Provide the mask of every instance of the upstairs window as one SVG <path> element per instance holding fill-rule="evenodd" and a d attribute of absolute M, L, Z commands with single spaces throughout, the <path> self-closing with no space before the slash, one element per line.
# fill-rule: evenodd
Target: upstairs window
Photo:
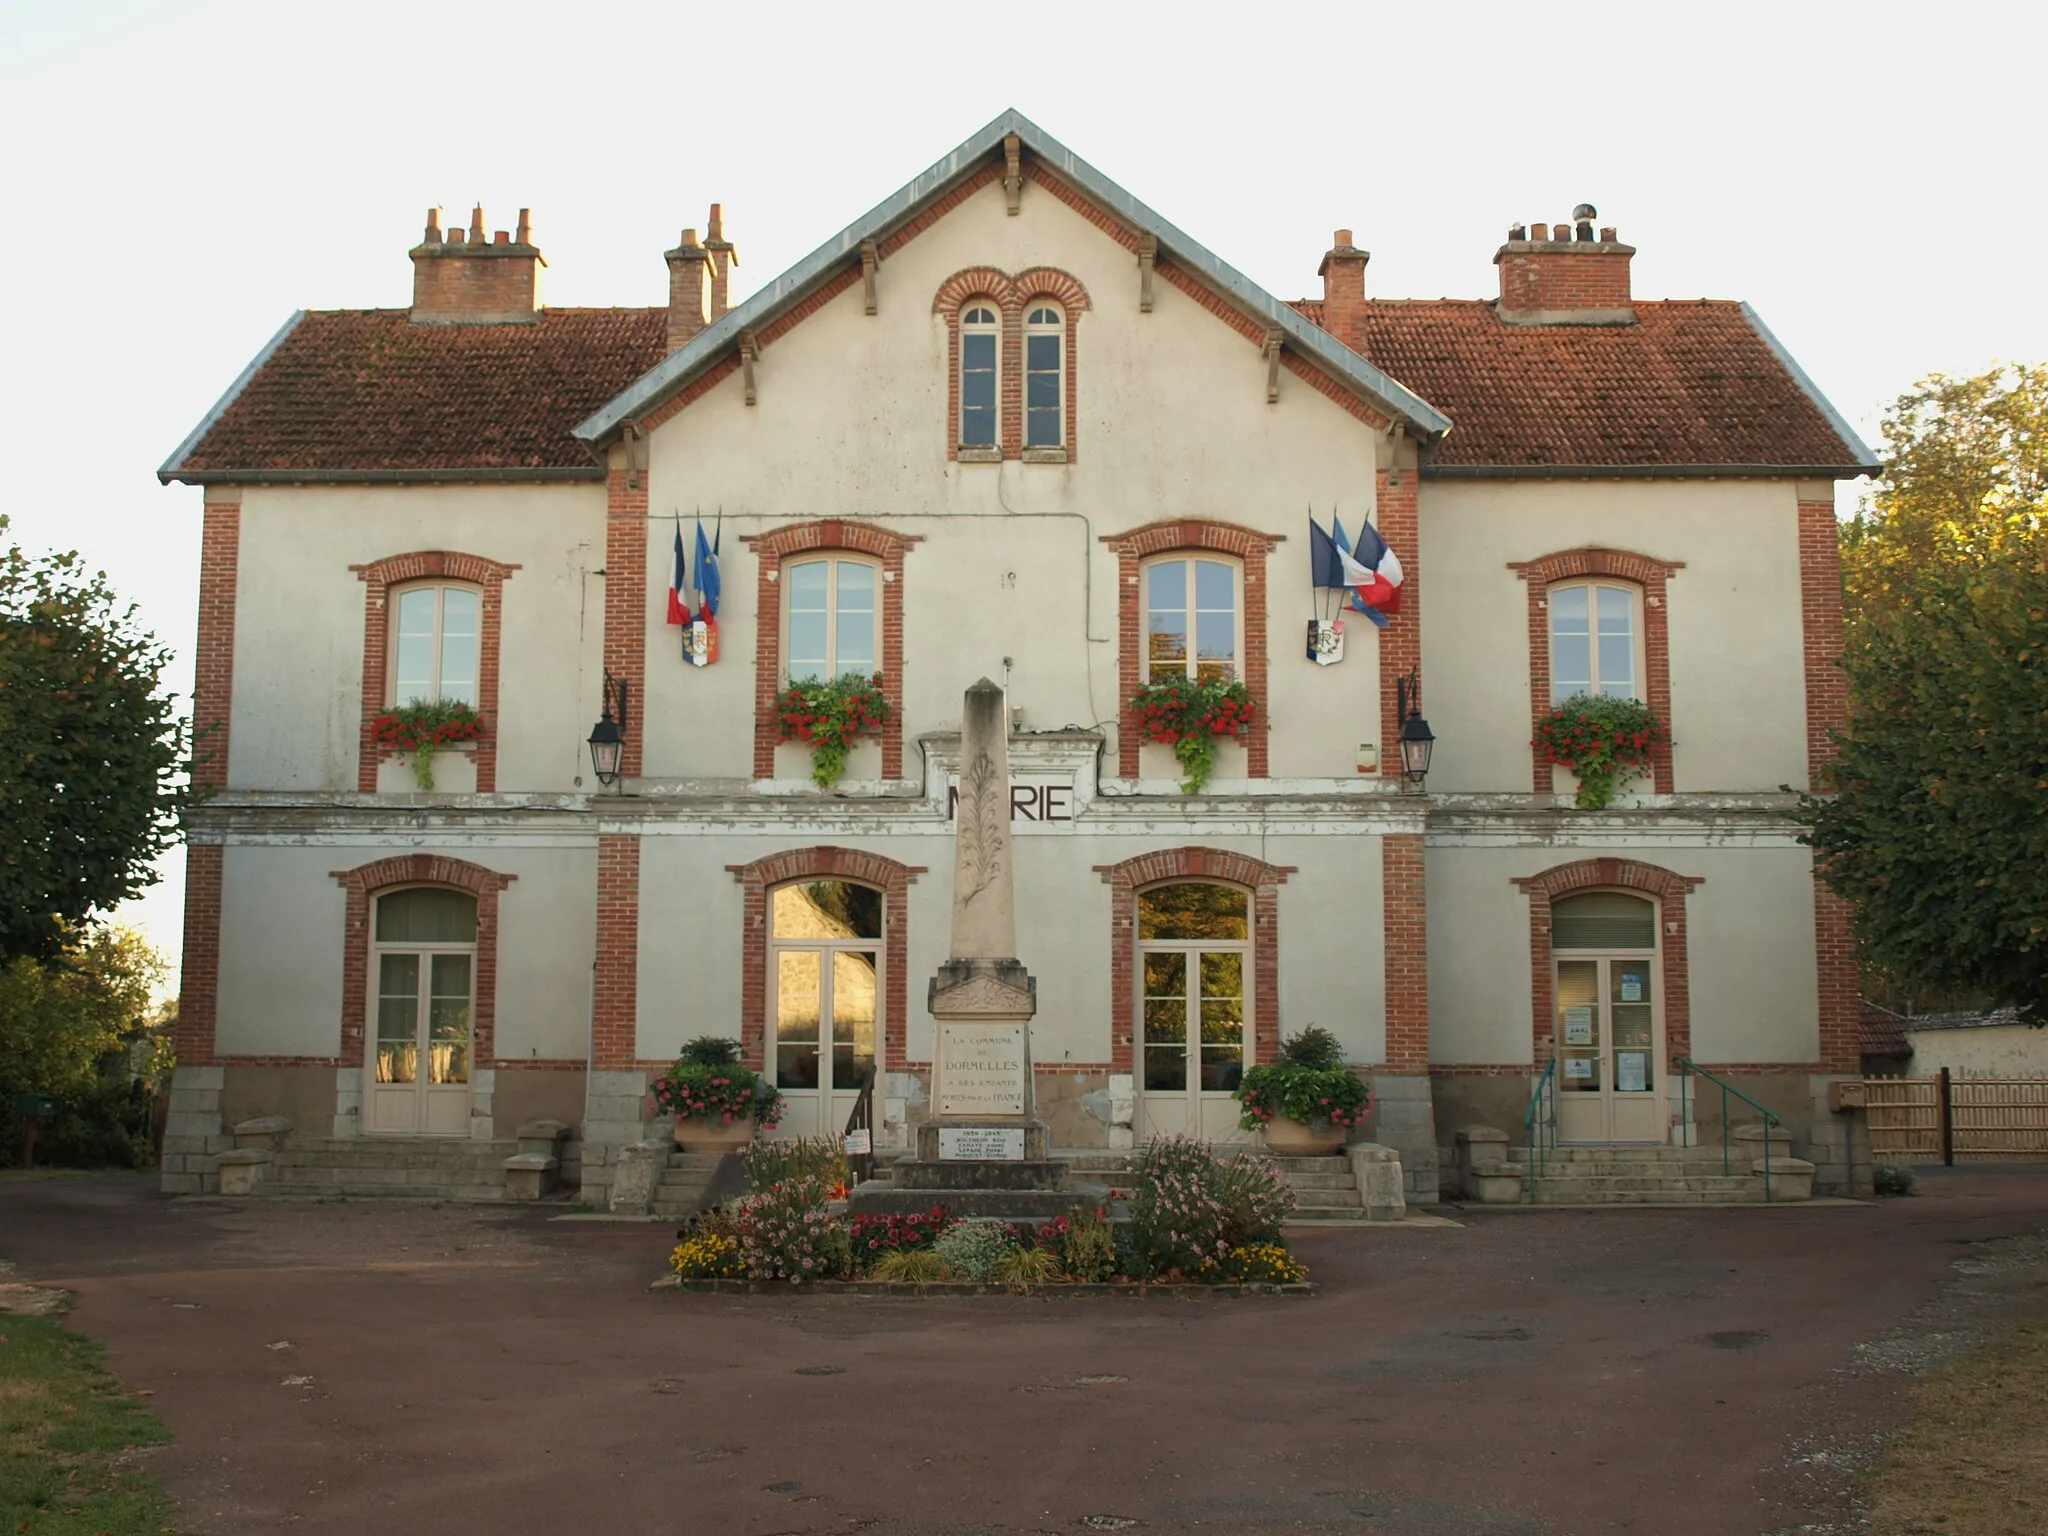
<path fill-rule="evenodd" d="M 1551 700 L 1553 706 L 1576 694 L 1641 700 L 1643 670 L 1638 646 L 1642 628 L 1638 616 L 1640 592 L 1631 585 L 1600 582 L 1586 582 L 1551 586 L 1547 595 L 1550 634 Z"/>
<path fill-rule="evenodd" d="M 831 556 L 793 561 L 784 566 L 783 583 L 786 621 L 787 680 L 831 681 L 844 676 L 872 676 L 877 670 L 877 603 L 879 572 L 874 563 L 854 557 Z"/>
<path fill-rule="evenodd" d="M 1027 311 L 1025 327 L 1025 448 L 1064 446 L 1064 414 L 1065 320 L 1061 310 L 1050 304 L 1035 304 Z"/>
<path fill-rule="evenodd" d="M 960 406 L 959 445 L 963 447 L 992 448 L 998 445 L 997 373 L 998 369 L 998 321 L 995 306 L 978 300 L 964 308 L 960 317 Z"/>
<path fill-rule="evenodd" d="M 1181 672 L 1199 681 L 1239 680 L 1240 632 L 1237 565 L 1222 560 L 1175 556 L 1150 562 L 1144 569 L 1146 617 L 1146 680 Z"/>
<path fill-rule="evenodd" d="M 389 704 L 401 706 L 416 701 L 454 700 L 476 708 L 479 702 L 480 595 L 474 588 L 454 586 L 417 586 L 400 590 L 393 606 L 394 643 Z"/>

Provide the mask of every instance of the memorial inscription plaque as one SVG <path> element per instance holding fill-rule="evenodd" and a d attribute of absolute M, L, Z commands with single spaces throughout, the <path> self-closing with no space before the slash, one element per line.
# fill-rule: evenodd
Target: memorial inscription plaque
<path fill-rule="evenodd" d="M 1020 1115 L 1026 1113 L 1026 1024 L 965 1024 L 946 1022 L 941 1024 L 939 1113 L 943 1116 Z"/>
<path fill-rule="evenodd" d="M 939 1131 L 940 1159 L 947 1161 L 1023 1161 L 1025 1153 L 1025 1137 L 1022 1127 L 941 1127 Z"/>

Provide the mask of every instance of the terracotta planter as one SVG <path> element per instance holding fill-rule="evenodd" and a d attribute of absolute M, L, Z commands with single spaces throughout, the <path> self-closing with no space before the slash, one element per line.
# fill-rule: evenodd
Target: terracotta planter
<path fill-rule="evenodd" d="M 753 1115 L 743 1119 L 731 1120 L 677 1116 L 674 1120 L 674 1140 L 685 1152 L 734 1152 L 748 1145 L 755 1137 L 756 1124 Z"/>
<path fill-rule="evenodd" d="M 1261 1125 L 1261 1135 L 1266 1149 L 1276 1157 L 1301 1157 L 1337 1155 L 1343 1152 L 1349 1137 L 1349 1128 L 1332 1125 L 1319 1133 L 1305 1124 L 1283 1116 L 1277 1116 Z"/>

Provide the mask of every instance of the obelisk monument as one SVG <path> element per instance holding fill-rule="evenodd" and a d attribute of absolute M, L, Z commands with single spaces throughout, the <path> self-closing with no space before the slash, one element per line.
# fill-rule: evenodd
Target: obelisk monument
<path fill-rule="evenodd" d="M 1009 790 L 1008 715 L 1003 688 L 984 678 L 965 692 L 955 833 L 956 853 L 949 957 L 930 983 L 928 1000 L 935 1030 L 931 1121 L 918 1128 L 918 1165 L 1013 1164 L 1009 1170 L 984 1167 L 969 1182 L 986 1187 L 1040 1187 L 1057 1172 L 1047 1164 L 1046 1127 L 1035 1118 L 1030 1025 L 1036 1006 L 1034 981 L 1017 957 Z M 970 1168 L 933 1168 L 932 1185 L 971 1174 Z"/>

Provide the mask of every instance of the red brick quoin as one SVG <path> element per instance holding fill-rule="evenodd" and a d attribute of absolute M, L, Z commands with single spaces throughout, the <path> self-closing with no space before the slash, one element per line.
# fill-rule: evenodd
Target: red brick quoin
<path fill-rule="evenodd" d="M 882 778 L 892 780 L 903 777 L 903 666 L 904 554 L 920 539 L 864 522 L 828 518 L 743 537 L 756 554 L 758 565 L 756 664 L 753 773 L 758 780 L 775 776 L 775 748 L 782 734 L 775 700 L 784 684 L 781 649 L 783 615 L 780 597 L 780 576 L 784 563 L 794 556 L 821 551 L 857 553 L 877 558 L 883 567 L 880 600 L 880 667 L 889 714 L 881 731 Z"/>
<path fill-rule="evenodd" d="M 1666 589 L 1668 578 L 1684 565 L 1635 553 L 1601 548 L 1581 548 L 1551 554 L 1532 561 L 1509 563 L 1526 583 L 1527 601 L 1532 741 L 1536 727 L 1550 712 L 1551 671 L 1547 596 L 1550 585 L 1591 577 L 1607 577 L 1635 584 L 1642 593 L 1647 705 L 1669 733 L 1672 727 Z M 1668 739 L 1654 748 L 1651 763 L 1653 790 L 1660 795 L 1674 793 L 1671 745 Z M 1553 765 L 1532 745 L 1532 789 L 1541 796 L 1552 793 Z"/>
<path fill-rule="evenodd" d="M 976 299 L 987 300 L 998 312 L 998 428 L 1001 457 L 1018 460 L 1023 455 L 1024 316 L 1033 304 L 1044 299 L 1060 305 L 1064 316 L 1063 447 L 1069 462 L 1077 458 L 1077 414 L 1076 395 L 1078 319 L 1091 305 L 1085 288 L 1073 275 L 1051 267 L 1032 268 L 1012 276 L 992 267 L 974 267 L 954 274 L 941 285 L 933 300 L 933 313 L 943 316 L 948 328 L 948 413 L 946 429 L 947 457 L 957 459 L 959 447 L 960 310 Z"/>
<path fill-rule="evenodd" d="M 340 1062 L 346 1066 L 366 1063 L 371 901 L 381 894 L 406 887 L 433 886 L 466 891 L 476 898 L 477 916 L 473 986 L 473 1058 L 480 1068 L 501 1065 L 495 1058 L 495 1000 L 499 894 L 516 878 L 463 860 L 417 853 L 381 860 L 349 870 L 330 872 L 346 892 Z"/>
<path fill-rule="evenodd" d="M 1554 1052 L 1552 905 L 1556 899 L 1590 890 L 1618 890 L 1655 899 L 1658 907 L 1660 967 L 1662 978 L 1667 1061 L 1691 1055 L 1687 947 L 1686 895 L 1703 880 L 1637 861 L 1605 857 L 1559 865 L 1532 877 L 1516 877 L 1511 881 L 1529 896 L 1532 997 L 1532 1064 L 1547 1061 Z"/>
<path fill-rule="evenodd" d="M 375 742 L 374 718 L 394 701 L 387 698 L 391 622 L 390 594 L 393 588 L 421 582 L 459 583 L 477 587 L 480 591 L 478 708 L 484 729 L 474 748 L 477 792 L 495 792 L 503 584 L 520 567 L 475 555 L 449 551 L 422 551 L 388 557 L 367 565 L 351 567 L 366 585 L 365 628 L 359 752 L 358 788 L 361 793 L 376 793 L 379 762 L 397 755 Z"/>
<path fill-rule="evenodd" d="M 1267 661 L 1267 558 L 1280 539 L 1238 525 L 1190 518 L 1151 524 L 1126 533 L 1101 537 L 1118 556 L 1118 645 L 1119 691 L 1118 772 L 1124 778 L 1137 778 L 1143 734 L 1130 705 L 1140 685 L 1145 638 L 1141 564 L 1150 557 L 1172 553 L 1216 552 L 1238 557 L 1243 567 L 1242 589 L 1244 650 L 1240 676 L 1255 702 L 1255 718 L 1244 740 L 1248 778 L 1263 778 L 1268 774 Z"/>
<path fill-rule="evenodd" d="M 1833 735 L 1846 719 L 1846 679 L 1838 667 L 1843 635 L 1838 531 L 1832 500 L 1799 501 L 1798 538 L 1801 577 L 1809 784 L 1817 790 L 1835 754 Z M 1855 1073 L 1860 1070 L 1859 985 L 1848 903 L 1815 880 L 1815 925 L 1821 1068 L 1827 1072 Z"/>
<path fill-rule="evenodd" d="M 765 1056 L 768 974 L 768 893 L 777 886 L 800 881 L 841 880 L 878 889 L 884 894 L 882 957 L 883 1017 L 883 1070 L 906 1070 L 907 888 L 926 868 L 904 865 L 877 853 L 827 845 L 769 855 L 745 865 L 727 866 L 743 887 L 742 932 L 741 1056 L 744 1063 L 759 1070 L 773 1071 Z"/>
<path fill-rule="evenodd" d="M 1382 878 L 1385 1069 L 1393 1074 L 1426 1074 L 1429 1064 L 1428 968 L 1423 835 L 1394 834 L 1381 837 Z"/>
<path fill-rule="evenodd" d="M 1093 867 L 1110 887 L 1111 1072 L 1132 1071 L 1137 1000 L 1136 951 L 1137 893 L 1155 885 L 1194 880 L 1234 885 L 1251 891 L 1253 1063 L 1276 1059 L 1279 1034 L 1277 888 L 1295 868 L 1272 865 L 1242 854 L 1193 845 L 1142 854 L 1112 865 Z"/>
<path fill-rule="evenodd" d="M 635 835 L 601 834 L 598 840 L 596 911 L 597 920 L 593 984 L 592 1025 L 592 1066 L 598 1070 L 629 1070 L 635 1065 L 637 1052 L 637 954 L 639 909 L 640 839 Z"/>

